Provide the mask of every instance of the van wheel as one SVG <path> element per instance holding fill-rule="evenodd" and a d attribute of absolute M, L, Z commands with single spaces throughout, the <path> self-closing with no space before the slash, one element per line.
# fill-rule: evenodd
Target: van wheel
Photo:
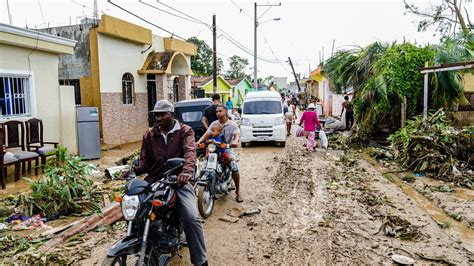
<path fill-rule="evenodd" d="M 241 147 L 244 148 L 248 147 L 249 145 L 249 143 L 247 142 L 241 142 Z"/>
<path fill-rule="evenodd" d="M 286 143 L 286 141 L 281 142 L 277 143 L 279 144 L 279 147 L 285 147 Z"/>

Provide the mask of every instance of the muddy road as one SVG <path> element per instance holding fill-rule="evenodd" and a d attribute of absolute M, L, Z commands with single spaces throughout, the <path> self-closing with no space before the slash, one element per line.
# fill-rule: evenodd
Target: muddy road
<path fill-rule="evenodd" d="M 269 264 L 334 264 L 345 263 L 367 264 L 392 263 L 391 256 L 397 254 L 408 256 L 420 263 L 440 263 L 473 264 L 474 241 L 472 228 L 461 223 L 443 225 L 437 222 L 429 208 L 404 190 L 402 186 L 357 154 L 345 154 L 341 151 L 319 149 L 313 153 L 306 152 L 302 145 L 305 140 L 289 137 L 286 149 L 264 144 L 237 150 L 242 179 L 242 189 L 245 200 L 241 205 L 235 201 L 233 192 L 219 200 L 212 216 L 204 221 L 205 235 L 209 262 L 214 265 Z M 83 265 L 101 264 L 106 250 L 122 233 L 111 233 L 92 233 L 89 240 L 95 242 L 89 259 L 82 261 Z M 251 216 L 244 216 L 234 223 L 218 220 L 230 212 L 259 208 L 262 213 Z M 174 259 L 172 265 L 189 265 L 188 251 L 185 247 L 180 252 L 182 256 Z M 473 198 L 468 198 L 467 205 L 473 206 Z"/>

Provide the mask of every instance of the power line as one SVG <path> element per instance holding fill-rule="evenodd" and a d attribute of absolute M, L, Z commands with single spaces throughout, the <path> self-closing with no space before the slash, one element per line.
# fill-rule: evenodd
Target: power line
<path fill-rule="evenodd" d="M 282 67 L 286 70 L 289 70 L 285 67 L 287 66 L 279 59 L 278 58 L 273 50 L 270 45 L 265 35 L 261 29 L 260 28 L 256 29 L 259 30 L 262 34 L 264 36 L 265 42 L 267 45 L 270 51 L 273 55 L 275 57 L 276 61 L 279 61 Z M 236 3 L 232 0 L 231 0 L 232 4 L 239 9 L 239 13 L 242 13 L 247 16 L 250 20 L 254 21 L 255 20 Z M 264 15 L 272 6 L 270 6 L 260 17 Z"/>
<path fill-rule="evenodd" d="M 212 27 L 211 25 L 196 18 L 181 11 L 175 8 L 173 8 L 173 7 L 161 2 L 160 0 L 157 0 L 157 3 L 167 7 L 170 9 L 174 10 L 174 11 L 179 13 L 192 19 L 200 23 L 207 25 L 208 27 Z"/>
<path fill-rule="evenodd" d="M 204 24 L 198 21 L 181 16 L 178 15 L 165 10 L 161 9 L 157 7 L 147 3 L 141 0 L 139 0 L 139 2 L 150 7 L 165 13 L 182 19 L 191 22 L 198 24 Z"/>
<path fill-rule="evenodd" d="M 175 33 L 165 29 L 149 21 L 122 7 L 117 4 L 114 3 L 110 0 L 108 0 L 108 4 L 109 3 L 126 12 L 151 25 L 155 27 L 172 35 L 172 37 L 175 36 L 185 41 L 186 41 L 186 39 L 176 34 Z"/>
<path fill-rule="evenodd" d="M 239 12 L 244 14 L 250 19 L 253 21 L 253 18 L 243 9 L 232 0 L 231 1 L 233 5 L 234 3 L 234 7 L 235 5 L 239 10 Z"/>
<path fill-rule="evenodd" d="M 254 57 L 254 53 L 248 48 L 235 39 L 229 34 L 219 27 L 217 27 L 218 30 L 223 33 L 223 36 L 235 46 L 246 53 Z M 166 7 L 192 19 L 196 21 L 207 26 L 212 30 L 212 26 L 207 23 L 181 11 L 177 9 L 158 0 L 157 1 L 157 3 L 162 5 Z M 257 56 L 257 58 L 263 61 L 270 63 L 279 63 L 281 64 L 282 62 L 278 60 L 274 61 Z M 237 6 L 233 1 L 232 2 Z"/>

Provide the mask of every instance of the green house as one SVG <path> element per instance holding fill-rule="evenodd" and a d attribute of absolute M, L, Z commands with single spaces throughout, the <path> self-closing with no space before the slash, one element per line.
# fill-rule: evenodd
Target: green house
<path fill-rule="evenodd" d="M 200 90 L 204 91 L 204 97 L 210 97 L 214 94 L 213 85 L 213 81 L 212 76 L 208 77 L 193 77 L 191 81 L 191 85 L 194 91 Z M 232 87 L 222 76 L 218 75 L 217 78 L 217 89 L 216 93 L 219 93 L 221 97 L 221 102 L 224 103 L 228 100 L 229 97 L 233 97 L 232 91 Z"/>
<path fill-rule="evenodd" d="M 238 108 L 242 105 L 245 99 L 247 93 L 253 91 L 253 86 L 250 81 L 246 78 L 244 77 L 245 78 L 235 79 L 227 79 L 227 82 L 232 85 L 233 89 L 233 101 L 234 105 Z"/>

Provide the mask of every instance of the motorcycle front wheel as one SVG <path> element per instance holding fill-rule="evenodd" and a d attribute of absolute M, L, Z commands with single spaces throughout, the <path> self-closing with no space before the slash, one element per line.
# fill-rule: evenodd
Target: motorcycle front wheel
<path fill-rule="evenodd" d="M 104 266 L 111 266 L 116 265 L 121 266 L 125 266 L 127 265 L 126 261 L 127 259 L 127 255 L 122 255 L 120 256 L 116 256 L 112 257 L 106 256 L 101 265 Z"/>
<path fill-rule="evenodd" d="M 204 218 L 208 218 L 212 213 L 214 207 L 215 201 L 215 200 L 212 196 L 210 190 L 210 184 L 205 185 L 207 186 L 198 186 L 197 196 L 198 200 L 198 207 L 200 215 Z"/>

